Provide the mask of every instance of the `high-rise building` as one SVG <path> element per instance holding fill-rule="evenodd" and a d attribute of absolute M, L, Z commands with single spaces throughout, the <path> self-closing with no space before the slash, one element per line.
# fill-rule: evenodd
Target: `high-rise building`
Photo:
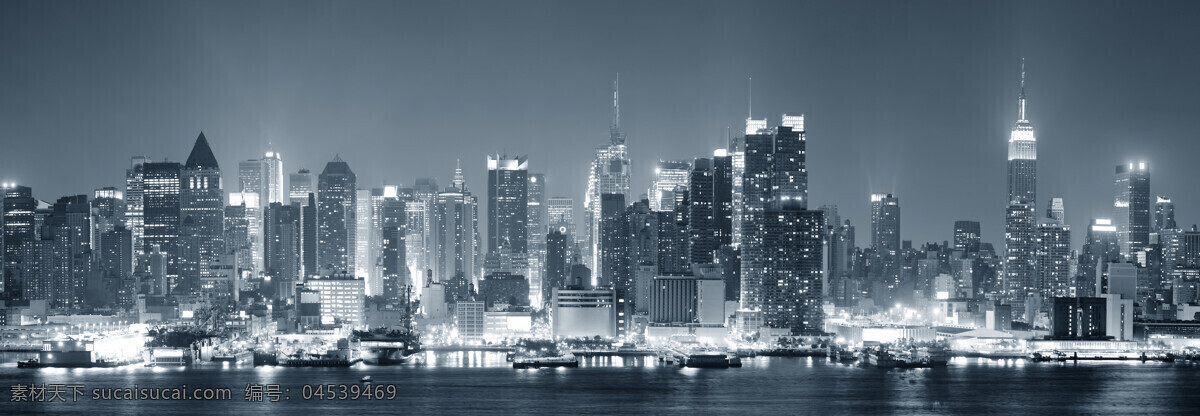
<path fill-rule="evenodd" d="M 297 204 L 303 206 L 308 203 L 308 194 L 316 192 L 311 172 L 307 169 L 301 169 L 296 173 L 289 174 L 289 199 L 291 204 Z"/>
<path fill-rule="evenodd" d="M 132 157 L 131 168 L 126 170 L 125 207 L 126 225 L 130 230 L 132 235 L 135 257 L 145 254 L 144 241 L 144 169 L 143 165 L 150 162 L 149 158 L 142 156 Z"/>
<path fill-rule="evenodd" d="M 179 275 L 180 238 L 180 205 L 181 165 L 175 162 L 146 162 L 142 166 L 144 230 L 143 239 L 143 252 L 153 252 L 152 248 L 157 246 L 165 256 L 166 264 L 166 274 L 169 286 L 174 288 L 175 280 Z"/>
<path fill-rule="evenodd" d="M 1039 221 L 1035 234 L 1036 250 L 1036 263 L 1038 280 L 1037 284 L 1039 292 L 1044 299 L 1056 297 L 1064 297 L 1072 295 L 1075 279 L 1071 272 L 1071 249 L 1070 226 L 1054 218 L 1047 218 Z"/>
<path fill-rule="evenodd" d="M 1020 89 L 1017 120 L 1011 132 L 1008 145 L 1007 201 L 1005 230 L 1005 282 L 1009 297 L 1009 302 L 1014 305 L 1014 310 L 1022 310 L 1026 298 L 1035 293 L 1036 279 L 1036 252 L 1035 237 L 1037 218 L 1035 213 L 1037 176 L 1036 162 L 1037 158 L 1037 142 L 1033 127 L 1026 115 L 1025 75 L 1024 64 L 1022 60 Z"/>
<path fill-rule="evenodd" d="M 1005 269 L 1005 283 L 1009 296 L 1010 304 L 1014 304 L 1014 311 L 1021 311 L 1026 298 L 1036 293 L 1037 264 L 1036 225 L 1035 207 L 1027 203 L 1010 203 L 1006 210 L 1006 223 L 1005 238 L 1006 244 Z"/>
<path fill-rule="evenodd" d="M 570 260 L 567 247 L 573 243 L 562 228 L 550 231 L 546 238 L 546 247 L 545 266 L 542 274 L 543 280 L 541 284 L 542 294 L 542 303 L 548 302 L 554 289 L 564 289 L 570 269 Z"/>
<path fill-rule="evenodd" d="M 230 249 L 238 252 L 237 261 L 240 269 L 255 274 L 262 270 L 265 260 L 263 226 L 264 212 L 260 207 L 260 194 L 253 192 L 232 192 L 228 194 L 229 200 L 228 205 L 241 208 L 236 214 L 240 217 L 239 222 L 245 222 L 245 237 L 237 239 L 238 245 L 229 247 Z"/>
<path fill-rule="evenodd" d="M 307 202 L 302 205 L 301 212 L 301 277 L 304 278 L 319 273 L 318 258 L 320 236 L 319 218 L 315 193 L 309 193 L 307 197 Z"/>
<path fill-rule="evenodd" d="M 627 154 L 626 137 L 620 126 L 619 95 L 619 84 L 614 80 L 613 101 L 613 117 L 610 129 L 610 142 L 597 147 L 590 171 L 587 190 L 584 203 L 586 229 L 583 230 L 585 257 L 590 259 L 591 270 L 598 271 L 603 270 L 601 257 L 598 252 L 600 223 L 602 219 L 602 194 L 620 194 L 628 201 L 630 185 L 630 161 Z"/>
<path fill-rule="evenodd" d="M 354 269 L 353 273 L 357 278 L 364 279 L 366 294 L 370 296 L 378 295 L 382 288 L 378 264 L 373 260 L 378 258 L 381 241 L 377 239 L 379 235 L 379 224 L 373 222 L 373 216 L 375 201 L 372 197 L 373 191 L 369 189 L 357 189 L 355 192 L 356 196 L 355 211 L 355 221 L 353 225 L 355 229 Z M 380 191 L 378 198 L 382 198 L 382 191 Z"/>
<path fill-rule="evenodd" d="M 272 151 L 267 151 L 262 160 L 262 176 L 264 195 L 262 195 L 264 202 L 264 206 L 274 203 L 285 203 L 284 195 L 283 168 L 283 163 L 279 153 Z"/>
<path fill-rule="evenodd" d="M 674 209 L 674 190 L 678 187 L 688 188 L 691 174 L 691 166 L 687 161 L 671 160 L 658 160 L 655 169 L 655 178 L 649 191 L 650 204 L 653 211 L 670 211 Z"/>
<path fill-rule="evenodd" d="M 1146 162 L 1132 162 L 1116 166 L 1115 195 L 1114 199 L 1115 221 L 1120 241 L 1121 256 L 1130 259 L 1136 260 L 1137 255 L 1145 249 L 1149 243 L 1149 235 L 1151 226 L 1150 193 L 1150 173 Z"/>
<path fill-rule="evenodd" d="M 625 282 L 630 275 L 629 252 L 629 236 L 627 226 L 627 222 L 624 217 L 625 209 L 625 194 L 602 194 L 602 201 L 599 233 L 597 237 L 599 241 L 597 255 L 600 259 L 600 263 L 604 268 L 599 271 L 593 279 L 593 285 L 597 287 L 612 287 L 619 286 L 626 288 Z"/>
<path fill-rule="evenodd" d="M 981 240 L 981 229 L 979 221 L 967 221 L 956 221 L 954 227 L 954 249 L 963 251 L 966 253 L 973 253 L 979 251 Z"/>
<path fill-rule="evenodd" d="M 196 291 L 201 287 L 200 279 L 207 278 L 213 264 L 219 261 L 221 255 L 226 254 L 224 235 L 224 218 L 225 196 L 221 181 L 221 171 L 204 135 L 200 133 L 188 158 L 180 173 L 181 181 L 179 198 L 181 229 L 181 255 L 180 259 L 181 283 L 186 285 L 188 290 Z"/>
<path fill-rule="evenodd" d="M 265 167 L 262 160 L 254 159 L 239 162 L 239 192 L 250 192 L 258 194 L 261 200 L 265 199 L 266 190 Z"/>
<path fill-rule="evenodd" d="M 3 222 L 0 228 L 3 232 L 3 294 L 10 299 L 22 299 L 23 284 L 25 280 L 22 276 L 24 252 L 35 243 L 38 233 L 35 221 L 35 212 L 39 202 L 33 198 L 31 188 L 18 185 L 5 185 L 3 189 Z"/>
<path fill-rule="evenodd" d="M 530 174 L 527 190 L 527 226 L 529 270 L 525 274 L 529 281 L 531 299 L 542 299 L 542 275 L 546 252 L 546 238 L 548 230 L 546 201 L 545 194 L 545 176 L 540 173 Z"/>
<path fill-rule="evenodd" d="M 1158 196 L 1154 208 L 1154 225 L 1153 230 L 1157 232 L 1163 230 L 1178 229 L 1175 219 L 1175 207 L 1171 199 L 1163 196 Z"/>
<path fill-rule="evenodd" d="M 713 252 L 719 247 L 714 208 L 714 176 L 712 160 L 707 158 L 697 158 L 694 162 L 688 189 L 689 247 L 689 261 L 693 264 L 697 263 L 704 264 L 713 263 Z"/>
<path fill-rule="evenodd" d="M 90 210 L 86 194 L 59 198 L 54 204 L 51 213 L 43 220 L 43 232 L 38 243 L 41 252 L 38 258 L 38 273 L 26 275 L 35 282 L 26 281 L 26 299 L 45 299 L 50 307 L 57 309 L 77 310 L 83 306 L 86 283 L 92 267 L 92 255 L 90 247 Z M 28 291 L 31 287 L 36 290 Z"/>
<path fill-rule="evenodd" d="M 406 240 L 410 271 L 415 275 L 424 276 L 428 270 L 434 270 L 439 254 L 437 243 L 438 230 L 435 224 L 437 220 L 435 213 L 441 190 L 434 178 L 416 178 L 411 193 L 411 200 L 406 202 L 406 210 L 409 215 L 406 222 L 407 234 Z M 456 161 L 456 172 L 462 172 L 460 163 Z"/>
<path fill-rule="evenodd" d="M 1098 275 L 1107 272 L 1107 266 L 1118 259 L 1120 255 L 1117 229 L 1110 219 L 1093 219 L 1087 231 L 1086 239 L 1082 247 L 1079 262 L 1076 287 L 1078 296 L 1094 296 L 1099 294 L 1094 291 L 1095 286 L 1094 282 L 1098 279 Z"/>
<path fill-rule="evenodd" d="M 528 248 L 528 187 L 529 183 L 527 159 L 523 156 L 514 158 L 498 155 L 488 157 L 488 253 L 498 253 L 501 247 L 508 247 L 515 253 L 526 253 Z"/>
<path fill-rule="evenodd" d="M 1065 216 L 1065 206 L 1062 198 L 1051 198 L 1047 208 L 1047 218 L 1054 219 L 1065 224 L 1066 221 Z"/>
<path fill-rule="evenodd" d="M 333 160 L 327 163 L 323 171 L 318 177 L 318 225 L 319 229 L 318 256 L 318 267 L 330 267 L 336 272 L 352 273 L 355 269 L 356 229 L 357 222 L 356 209 L 356 177 L 348 164 L 336 155 Z"/>
<path fill-rule="evenodd" d="M 803 116 L 791 117 L 784 115 L 781 126 L 773 129 L 757 129 L 744 137 L 744 171 L 742 177 L 742 215 L 741 309 L 760 312 L 764 326 L 771 328 L 790 328 L 794 333 L 823 331 L 822 286 L 824 219 L 821 211 L 809 211 L 807 205 L 807 180 L 804 123 Z"/>
<path fill-rule="evenodd" d="M 455 281 L 460 280 L 470 283 L 477 281 L 479 271 L 480 245 L 478 229 L 478 217 L 477 198 L 468 191 L 461 168 L 457 168 L 452 186 L 437 194 L 433 215 L 433 245 L 436 255 L 431 268 L 435 281 L 453 285 Z"/>
<path fill-rule="evenodd" d="M 298 204 L 286 204 L 275 202 L 270 204 L 265 212 L 264 225 L 264 270 L 267 275 L 272 277 L 271 281 L 276 283 L 276 290 L 275 295 L 279 298 L 285 298 L 291 295 L 290 291 L 294 288 L 296 283 L 301 281 L 301 213 L 302 207 Z"/>
<path fill-rule="evenodd" d="M 92 237 L 91 246 L 95 255 L 99 255 L 100 239 L 103 234 L 125 224 L 125 209 L 126 205 L 123 196 L 123 192 L 114 187 L 106 187 L 95 190 L 91 202 L 91 211 Z"/>
<path fill-rule="evenodd" d="M 713 164 L 713 204 L 714 228 L 718 245 L 720 246 L 732 244 L 733 210 L 734 203 L 732 158 L 728 154 L 727 149 L 718 149 L 714 151 Z"/>
<path fill-rule="evenodd" d="M 391 191 L 385 191 L 378 213 L 381 244 L 379 256 L 382 289 L 381 293 L 389 302 L 398 303 L 407 302 L 413 283 L 408 270 L 405 222 L 407 218 L 405 201 L 399 198 L 394 187 L 389 187 Z"/>
<path fill-rule="evenodd" d="M 879 252 L 888 252 L 897 253 L 900 249 L 900 209 L 898 199 L 891 194 L 871 194 L 872 218 L 872 248 Z"/>

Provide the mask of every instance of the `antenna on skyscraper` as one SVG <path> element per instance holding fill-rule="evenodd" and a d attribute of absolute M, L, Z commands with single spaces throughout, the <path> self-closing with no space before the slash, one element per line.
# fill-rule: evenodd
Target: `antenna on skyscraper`
<path fill-rule="evenodd" d="M 752 119 L 752 77 L 748 77 L 748 119 Z"/>

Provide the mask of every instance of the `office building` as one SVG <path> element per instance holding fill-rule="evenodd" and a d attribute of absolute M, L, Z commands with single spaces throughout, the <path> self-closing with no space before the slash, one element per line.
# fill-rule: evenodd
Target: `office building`
<path fill-rule="evenodd" d="M 327 163 L 323 171 L 318 177 L 318 252 L 317 261 L 320 268 L 330 268 L 337 272 L 353 273 L 354 269 L 356 243 L 355 239 L 357 220 L 356 210 L 357 198 L 356 177 L 348 164 L 336 155 L 333 160 Z"/>
<path fill-rule="evenodd" d="M 1121 256 L 1127 259 L 1134 259 L 1149 245 L 1149 236 L 1151 229 L 1150 173 L 1146 162 L 1131 162 L 1116 166 L 1116 172 L 1114 206 L 1114 217 L 1117 228 Z"/>

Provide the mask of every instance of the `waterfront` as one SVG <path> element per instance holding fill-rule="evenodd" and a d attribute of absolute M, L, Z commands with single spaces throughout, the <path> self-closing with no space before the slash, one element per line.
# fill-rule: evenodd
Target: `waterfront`
<path fill-rule="evenodd" d="M 480 414 L 706 413 L 831 414 L 891 413 L 900 414 L 1194 414 L 1200 366 L 1188 363 L 1034 363 L 1024 360 L 955 359 L 944 369 L 889 370 L 832 363 L 820 358 L 759 357 L 745 360 L 741 369 L 690 369 L 663 365 L 650 358 L 587 358 L 578 369 L 514 370 L 501 353 L 424 353 L 416 363 L 390 367 L 356 366 L 349 368 L 224 367 L 213 365 L 185 368 L 154 368 L 131 366 L 114 369 L 59 369 L 19 370 L 10 362 L 0 367 L 0 382 L 7 392 L 13 384 L 82 384 L 89 390 L 98 387 L 222 387 L 232 389 L 231 401 L 96 401 L 86 397 L 75 403 L 11 403 L 6 392 L 0 413 L 21 414 L 84 412 L 99 414 L 260 412 L 270 414 L 347 411 L 358 414 L 433 413 Z M 301 400 L 303 383 L 357 384 L 368 374 L 376 385 L 396 385 L 398 393 L 394 400 Z M 289 398 L 278 402 L 248 403 L 243 399 L 246 384 L 280 384 Z"/>

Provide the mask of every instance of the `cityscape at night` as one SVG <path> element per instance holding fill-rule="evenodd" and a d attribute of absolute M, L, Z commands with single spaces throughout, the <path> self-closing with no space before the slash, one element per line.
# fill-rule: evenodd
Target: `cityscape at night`
<path fill-rule="evenodd" d="M 0 413 L 176 414 L 337 412 L 378 414 L 1195 414 L 1200 375 L 1200 139 L 1198 3 L 1098 1 L 652 1 L 648 2 L 524 1 L 2 1 L 0 9 L 0 390 Z"/>

